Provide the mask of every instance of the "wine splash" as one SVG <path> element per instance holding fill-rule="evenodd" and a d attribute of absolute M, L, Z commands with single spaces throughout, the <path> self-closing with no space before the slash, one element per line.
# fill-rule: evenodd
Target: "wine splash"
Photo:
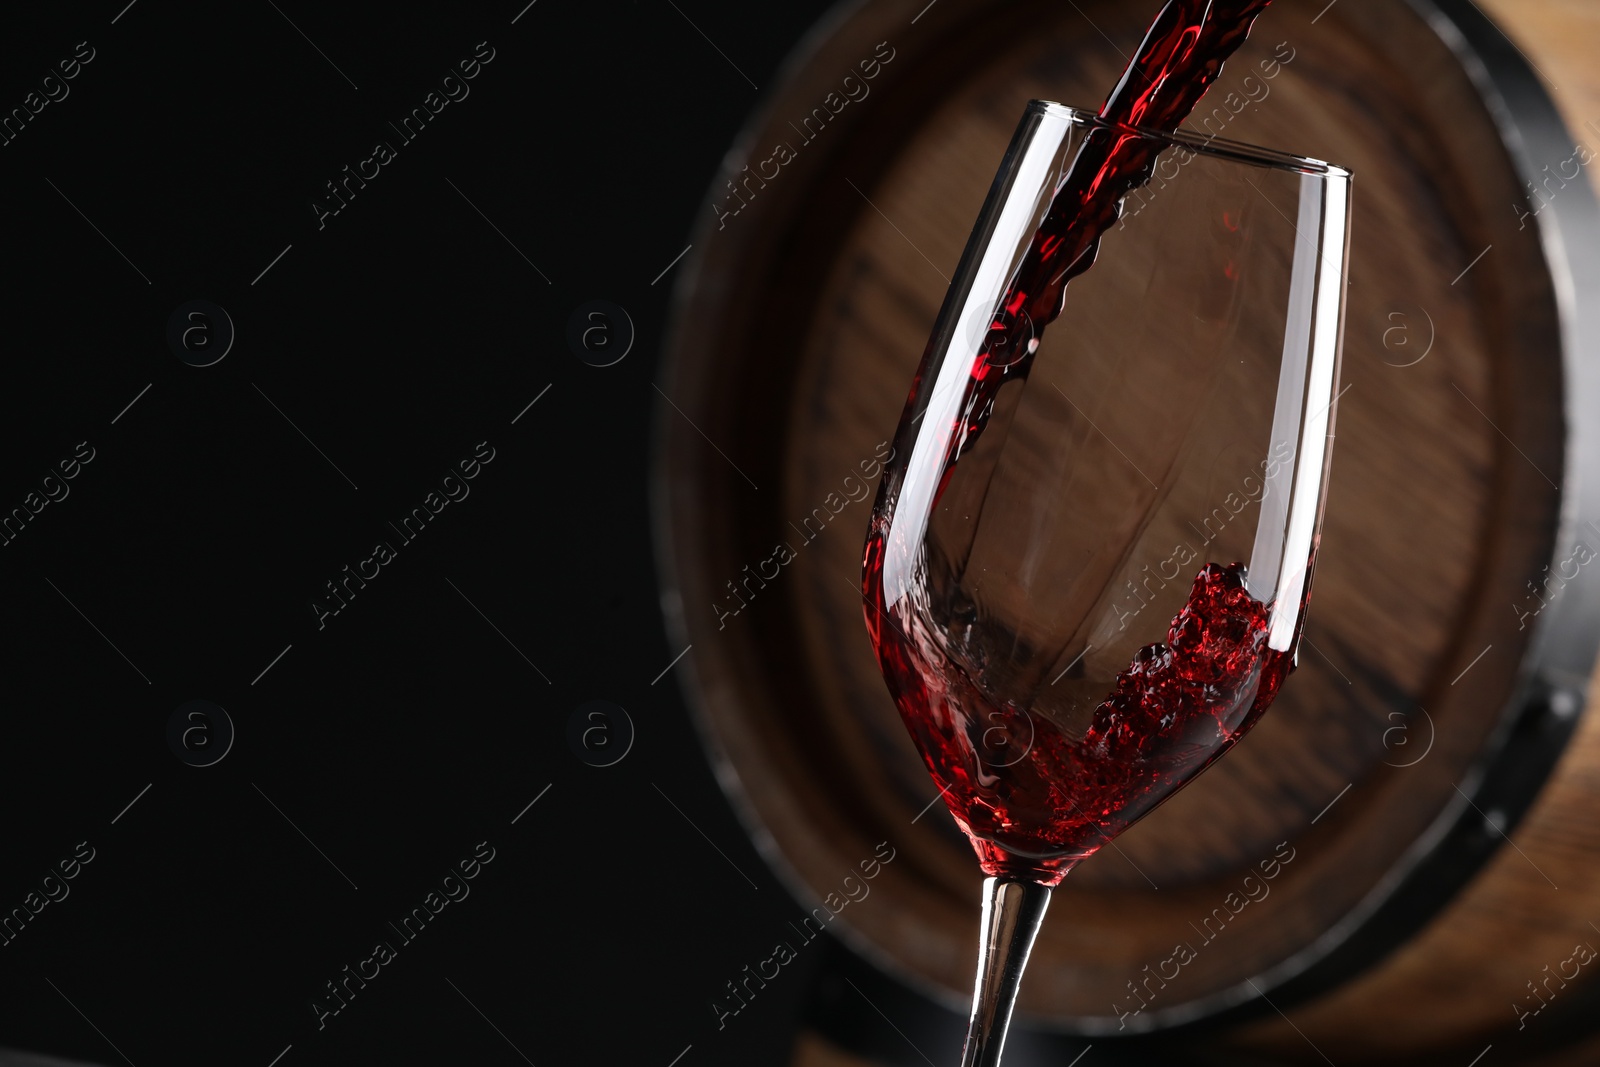
<path fill-rule="evenodd" d="M 896 613 L 877 643 L 880 666 L 908 727 L 959 826 L 970 837 L 986 874 L 1019 877 L 1050 885 L 1202 771 L 1248 731 L 1273 700 L 1292 662 L 1292 654 L 1267 649 L 1267 609 L 1244 589 L 1243 567 L 1211 565 L 1197 575 L 1188 602 L 1171 622 L 1165 643 L 1141 648 L 1096 709 L 1084 737 L 1074 741 L 1045 716 L 1011 703 L 996 703 L 946 659 L 919 612 Z M 880 570 L 869 557 L 869 582 Z"/>

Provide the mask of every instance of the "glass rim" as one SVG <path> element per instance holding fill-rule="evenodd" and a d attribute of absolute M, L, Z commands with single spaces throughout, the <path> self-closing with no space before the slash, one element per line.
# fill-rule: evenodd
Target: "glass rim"
<path fill-rule="evenodd" d="M 1205 136 L 1182 130 L 1166 131 L 1105 119 L 1097 114 L 1049 100 L 1035 98 L 1028 103 L 1027 110 L 1061 117 L 1078 126 L 1115 130 L 1176 147 L 1182 147 L 1207 156 L 1269 168 L 1349 181 L 1353 175 L 1351 169 L 1322 160 L 1217 137 Z"/>

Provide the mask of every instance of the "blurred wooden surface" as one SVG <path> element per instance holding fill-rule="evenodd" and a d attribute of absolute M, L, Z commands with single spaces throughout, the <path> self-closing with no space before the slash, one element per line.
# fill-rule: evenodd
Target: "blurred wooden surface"
<path fill-rule="evenodd" d="M 1476 0 L 1478 7 L 1496 21 L 1540 73 L 1574 135 L 1592 147 L 1600 147 L 1600 136 L 1588 124 L 1600 124 L 1600 6 L 1591 0 Z"/>
<path fill-rule="evenodd" d="M 874 1061 L 863 1059 L 843 1050 L 815 1033 L 807 1031 L 800 1034 L 796 1040 L 792 1067 L 874 1067 Z"/>

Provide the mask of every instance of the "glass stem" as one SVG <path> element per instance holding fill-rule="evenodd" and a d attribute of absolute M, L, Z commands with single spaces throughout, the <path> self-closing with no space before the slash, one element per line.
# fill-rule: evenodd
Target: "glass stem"
<path fill-rule="evenodd" d="M 1051 896 L 1050 888 L 1033 883 L 988 877 L 985 881 L 980 950 L 972 1010 L 961 1067 L 999 1067 L 1000 1061 L 1022 975 Z"/>

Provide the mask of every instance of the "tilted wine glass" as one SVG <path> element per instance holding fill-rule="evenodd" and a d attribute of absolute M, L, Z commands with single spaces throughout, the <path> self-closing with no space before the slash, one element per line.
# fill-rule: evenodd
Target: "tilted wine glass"
<path fill-rule="evenodd" d="M 1338 388 L 1349 221 L 1350 173 L 1333 165 L 1236 144 L 1122 126 L 1056 103 L 1030 102 L 958 266 L 904 410 L 872 519 L 863 562 L 867 625 L 888 687 L 950 811 L 977 851 L 985 882 L 980 958 L 963 1067 L 998 1064 L 1023 968 L 1053 887 L 1070 869 L 1184 785 L 1237 741 L 1267 708 L 1294 662 L 1318 544 Z"/>

